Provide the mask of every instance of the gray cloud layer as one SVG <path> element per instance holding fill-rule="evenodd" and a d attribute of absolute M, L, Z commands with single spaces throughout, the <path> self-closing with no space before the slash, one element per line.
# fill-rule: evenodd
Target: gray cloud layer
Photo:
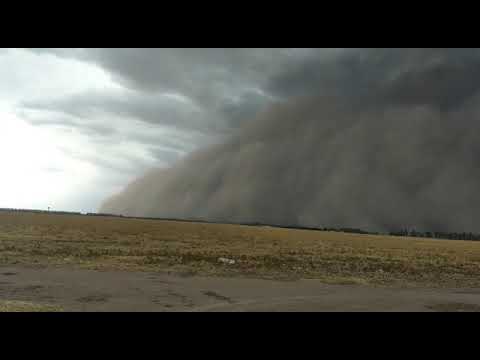
<path fill-rule="evenodd" d="M 133 114 L 144 120 L 160 124 L 167 123 L 190 127 L 198 123 L 201 128 L 214 127 L 219 131 L 227 132 L 232 128 L 239 127 L 242 120 L 247 120 L 274 100 L 268 89 L 268 85 L 272 79 L 298 66 L 298 62 L 312 58 L 319 62 L 333 55 L 338 51 L 326 49 L 152 49 L 109 49 L 31 49 L 40 53 L 50 52 L 59 56 L 76 58 L 94 63 L 105 69 L 116 81 L 131 90 L 128 96 L 116 94 L 83 94 L 47 103 L 29 103 L 29 107 L 47 108 L 58 107 L 69 112 L 84 112 L 100 106 L 114 112 Z M 197 115 L 183 113 L 186 104 L 175 104 L 161 99 L 166 95 L 180 95 L 191 108 L 204 112 L 203 119 L 196 119 Z"/>
<path fill-rule="evenodd" d="M 262 60 L 257 67 L 244 66 L 242 58 L 222 57 L 216 62 L 209 58 L 215 68 L 239 60 L 241 70 L 230 78 L 232 86 L 243 76 L 254 81 L 258 75 L 257 88 L 269 96 L 270 107 L 242 125 L 238 132 L 224 142 L 193 153 L 167 169 L 154 170 L 130 185 L 124 191 L 106 202 L 100 210 L 140 216 L 181 217 L 228 221 L 259 221 L 268 223 L 315 226 L 355 226 L 382 230 L 408 226 L 438 230 L 480 231 L 476 215 L 480 209 L 478 183 L 480 179 L 479 154 L 480 146 L 476 138 L 479 129 L 480 52 L 470 49 L 368 49 L 339 52 L 330 57 L 319 51 L 296 51 L 284 56 L 283 61 L 274 61 L 275 55 L 257 54 Z M 156 89 L 160 81 L 154 76 L 148 80 L 142 69 L 132 73 L 125 70 L 136 57 L 131 53 L 131 58 L 113 59 L 105 55 L 97 57 L 127 83 L 150 90 Z M 219 108 L 208 90 L 204 98 L 199 86 L 189 97 L 195 102 Z M 169 85 L 180 92 L 186 90 L 188 82 L 172 85 L 177 79 L 172 75 Z M 145 67 L 155 67 L 155 61 L 144 61 Z M 199 73 L 195 78 L 200 85 L 203 81 Z M 272 61 L 272 66 L 260 66 Z"/>

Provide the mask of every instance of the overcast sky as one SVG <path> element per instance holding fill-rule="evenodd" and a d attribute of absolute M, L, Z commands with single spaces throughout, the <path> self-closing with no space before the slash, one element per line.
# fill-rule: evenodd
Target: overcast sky
<path fill-rule="evenodd" d="M 115 194 L 127 194 L 128 201 L 113 202 L 111 209 L 121 212 L 145 205 L 140 214 L 198 216 L 196 209 L 211 209 L 206 217 L 240 212 L 250 219 L 284 223 L 339 224 L 384 228 L 418 223 L 426 228 L 477 229 L 479 162 L 480 54 L 478 49 L 83 49 L 0 49 L 0 152 L 2 168 L 0 179 L 0 207 L 52 209 L 76 211 L 97 211 L 104 200 Z M 144 174 L 152 168 L 169 168 L 143 178 Z M 192 154 L 183 162 L 176 162 L 186 154 Z"/>
<path fill-rule="evenodd" d="M 1 49 L 0 54 L 0 149 L 2 168 L 0 180 L 0 207 L 33 208 L 81 211 L 96 211 L 101 202 L 150 168 L 167 166 L 183 155 L 207 144 L 221 141 L 268 104 L 290 96 L 296 85 L 283 87 L 283 74 L 292 73 L 299 65 L 312 60 L 322 61 L 342 50 L 330 49 L 54 49 Z"/>

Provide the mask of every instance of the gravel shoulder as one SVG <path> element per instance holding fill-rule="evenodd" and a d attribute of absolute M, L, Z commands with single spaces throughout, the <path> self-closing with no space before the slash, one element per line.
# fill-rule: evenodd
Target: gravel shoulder
<path fill-rule="evenodd" d="M 6 311 L 17 311 L 12 305 L 20 304 L 20 311 L 32 311 L 24 304 L 32 304 L 47 311 L 73 311 L 77 312 L 90 311 L 142 311 L 153 312 L 176 311 L 204 312 L 213 311 L 343 311 L 480 311 L 480 289 L 470 288 L 412 288 L 378 287 L 358 285 L 332 285 L 313 280 L 282 281 L 240 278 L 185 276 L 157 273 L 125 271 L 100 271 L 58 267 L 4 266 L 0 268 L 0 311 L 2 303 L 9 305 L 2 308 Z"/>

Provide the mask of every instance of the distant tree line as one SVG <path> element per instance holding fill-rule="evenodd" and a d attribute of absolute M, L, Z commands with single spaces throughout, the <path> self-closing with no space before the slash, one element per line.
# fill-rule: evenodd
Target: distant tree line
<path fill-rule="evenodd" d="M 113 217 L 125 217 L 122 215 L 113 214 L 105 213 L 87 213 L 84 215 L 91 216 L 96 216 Z"/>
<path fill-rule="evenodd" d="M 442 239 L 459 240 L 463 240 L 480 241 L 480 234 L 476 234 L 471 232 L 441 232 L 429 231 L 423 232 L 414 230 L 402 229 L 403 230 L 389 232 L 389 235 L 395 236 L 416 237 L 431 238 Z"/>
<path fill-rule="evenodd" d="M 369 234 L 376 235 L 380 234 L 376 232 L 371 232 L 356 228 L 323 228 L 320 230 L 325 231 L 329 231 L 340 232 L 349 233 L 364 234 Z"/>
<path fill-rule="evenodd" d="M 40 213 L 60 215 L 73 215 L 94 216 L 98 216 L 119 217 L 125 217 L 122 215 L 111 214 L 105 213 L 85 213 L 69 211 L 58 211 L 48 210 L 28 209 L 6 208 L 0 208 L 0 212 L 17 212 L 36 213 Z"/>
<path fill-rule="evenodd" d="M 427 231 L 418 231 L 414 229 L 404 229 L 396 231 L 390 231 L 386 233 L 374 232 L 353 228 L 322 228 L 317 230 L 328 231 L 363 234 L 380 235 L 402 236 L 407 237 L 431 238 L 438 239 L 461 240 L 480 241 L 480 234 L 476 234 L 471 232 L 449 232 Z"/>
<path fill-rule="evenodd" d="M 471 232 L 449 232 L 427 231 L 422 232 L 414 229 L 405 229 L 394 231 L 390 231 L 386 233 L 368 231 L 356 228 L 348 228 L 318 227 L 288 226 L 282 226 L 272 225 L 277 227 L 295 229 L 323 231 L 349 233 L 377 235 L 385 235 L 409 237 L 431 238 L 438 239 L 461 240 L 480 241 L 480 234 L 476 234 Z M 264 225 L 266 224 L 253 223 L 245 224 L 245 225 L 258 226 Z"/>
<path fill-rule="evenodd" d="M 82 215 L 82 213 L 80 212 L 57 211 L 47 210 L 27 209 L 6 208 L 0 208 L 1 213 L 2 212 L 17 212 L 38 213 L 44 213 L 62 215 Z"/>
<path fill-rule="evenodd" d="M 364 234 L 368 234 L 377 235 L 381 233 L 375 232 L 371 232 L 356 228 L 344 228 L 322 227 L 310 227 L 290 225 L 291 226 L 279 225 L 270 225 L 272 226 L 284 228 L 295 229 L 308 230 L 321 231 L 338 232 L 347 233 Z M 247 224 L 244 225 L 258 226 L 262 226 L 261 225 L 265 226 L 265 224 L 251 223 Z"/>

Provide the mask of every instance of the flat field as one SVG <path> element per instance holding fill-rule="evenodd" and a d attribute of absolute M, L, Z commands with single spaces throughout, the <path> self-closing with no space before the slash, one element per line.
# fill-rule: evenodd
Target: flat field
<path fill-rule="evenodd" d="M 346 284 L 363 284 L 387 286 L 480 287 L 480 242 L 467 241 L 426 239 L 356 234 L 250 226 L 87 216 L 0 212 L 0 265 L 68 266 L 98 270 L 122 270 L 164 272 L 183 275 L 232 276 L 279 279 L 319 279 L 327 283 Z M 234 259 L 234 264 L 220 263 L 219 258 Z"/>

